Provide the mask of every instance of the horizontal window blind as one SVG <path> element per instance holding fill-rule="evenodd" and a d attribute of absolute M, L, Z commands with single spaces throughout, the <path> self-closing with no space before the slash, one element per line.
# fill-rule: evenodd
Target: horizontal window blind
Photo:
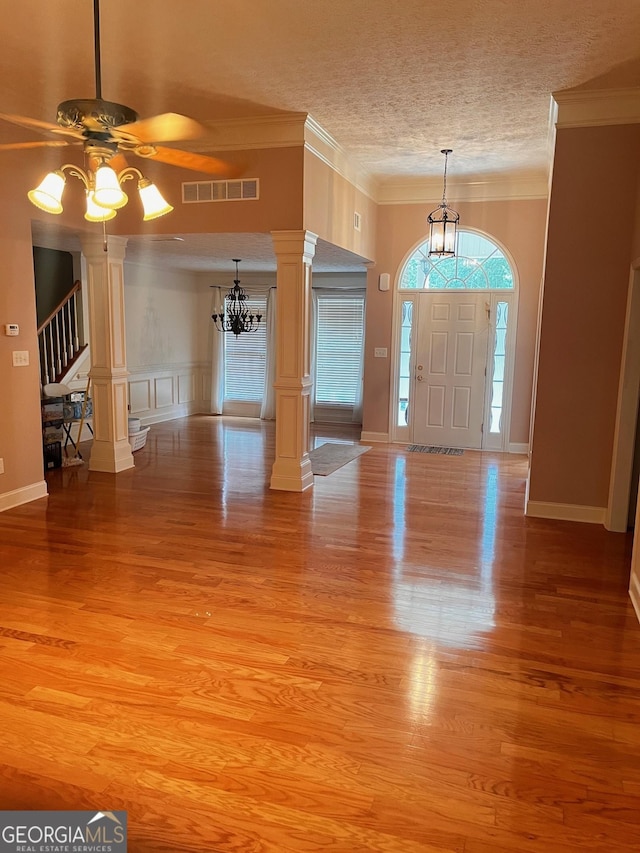
<path fill-rule="evenodd" d="M 262 319 L 256 331 L 240 334 L 237 338 L 230 332 L 225 333 L 224 345 L 225 387 L 224 399 L 231 401 L 253 402 L 262 403 L 265 387 L 266 340 L 266 296 L 248 296 L 246 304 L 251 313 L 262 313 Z"/>
<path fill-rule="evenodd" d="M 326 295 L 318 295 L 317 310 L 316 343 L 316 369 L 315 400 L 317 404 L 353 406 L 356 398 L 361 375 L 361 366 L 364 331 L 364 313 L 365 303 L 363 295 L 336 294 Z"/>

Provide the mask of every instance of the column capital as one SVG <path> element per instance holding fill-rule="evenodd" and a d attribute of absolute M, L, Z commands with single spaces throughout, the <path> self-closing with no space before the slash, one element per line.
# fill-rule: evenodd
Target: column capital
<path fill-rule="evenodd" d="M 111 235 L 104 236 L 98 233 L 94 234 L 85 233 L 80 235 L 80 239 L 81 249 L 84 256 L 94 262 L 102 259 L 123 260 L 125 256 L 125 252 L 128 238 L 119 236 Z M 106 251 L 105 248 L 105 239 L 106 241 Z"/>
<path fill-rule="evenodd" d="M 298 260 L 302 259 L 310 264 L 314 256 L 318 235 L 308 230 L 292 230 L 290 231 L 272 231 L 271 234 L 275 253 L 278 258 L 285 256 L 291 255 L 295 256 Z"/>

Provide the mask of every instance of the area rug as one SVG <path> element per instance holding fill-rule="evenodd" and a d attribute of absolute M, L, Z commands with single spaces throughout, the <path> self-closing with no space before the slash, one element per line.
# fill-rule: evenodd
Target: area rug
<path fill-rule="evenodd" d="M 455 448 L 432 446 L 411 445 L 407 447 L 408 451 L 425 453 L 458 456 L 463 455 L 464 451 L 463 449 Z"/>
<path fill-rule="evenodd" d="M 309 453 L 313 474 L 318 475 L 325 476 L 331 473 L 369 451 L 372 447 L 352 444 L 342 444 L 330 442 L 321 445 Z"/>

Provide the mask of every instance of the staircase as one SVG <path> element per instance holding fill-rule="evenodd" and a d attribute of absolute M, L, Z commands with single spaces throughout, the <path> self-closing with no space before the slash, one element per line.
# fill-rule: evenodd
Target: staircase
<path fill-rule="evenodd" d="M 87 348 L 82 336 L 82 327 L 79 317 L 81 310 L 80 301 L 81 281 L 76 281 L 72 289 L 38 329 L 41 384 L 45 385 L 63 381 L 68 377 L 77 361 Z"/>

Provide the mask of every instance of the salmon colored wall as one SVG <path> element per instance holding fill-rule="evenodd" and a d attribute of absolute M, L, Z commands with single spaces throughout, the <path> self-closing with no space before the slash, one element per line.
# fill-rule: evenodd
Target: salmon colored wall
<path fill-rule="evenodd" d="M 508 251 L 516 266 L 519 283 L 518 335 L 515 368 L 510 443 L 528 443 L 538 300 L 542 271 L 547 203 L 545 199 L 529 200 L 455 203 L 453 198 L 451 202 L 460 213 L 461 225 L 479 230 L 496 239 Z M 431 208 L 427 205 L 381 205 L 378 214 L 376 264 L 368 272 L 365 360 L 363 432 L 387 433 L 391 380 L 393 291 L 400 268 L 410 249 L 428 236 L 426 217 Z M 378 274 L 387 272 L 391 274 L 392 288 L 387 292 L 378 291 Z M 387 359 L 373 357 L 375 347 L 386 347 L 390 355 Z"/>
<path fill-rule="evenodd" d="M 231 152 L 224 152 L 223 158 L 239 166 L 241 178 L 260 178 L 260 196 L 258 200 L 219 203 L 182 204 L 181 183 L 186 182 L 215 179 L 195 172 L 156 164 L 148 164 L 139 157 L 134 164 L 157 183 L 163 194 L 175 209 L 170 215 L 148 223 L 141 223 L 139 202 L 134 197 L 113 223 L 118 222 L 118 233 L 128 234 L 149 232 L 169 233 L 267 233 L 273 230 L 295 230 L 303 227 L 303 151 L 301 147 Z"/>
<path fill-rule="evenodd" d="M 0 287 L 0 385 L 4 415 L 0 420 L 0 456 L 4 461 L 5 474 L 0 474 L 0 504 L 5 493 L 18 491 L 43 481 L 43 463 L 40 424 L 40 394 L 30 210 L 31 206 L 23 192 L 23 177 L 10 167 L 0 165 L 0 185 L 2 189 L 2 200 L 0 204 L 0 268 L 2 272 L 2 283 Z M 12 354 L 13 350 L 29 351 L 29 367 L 12 367 Z M 21 329 L 18 337 L 9 337 L 3 333 L 6 323 L 17 323 Z"/>
<path fill-rule="evenodd" d="M 351 183 L 337 173 L 310 151 L 305 150 L 304 165 L 304 227 L 326 241 L 332 243 L 367 259 L 373 259 L 375 255 L 377 205 Z M 361 231 L 354 229 L 354 212 L 359 212 L 361 219 Z"/>
<path fill-rule="evenodd" d="M 267 233 L 273 230 L 295 230 L 303 228 L 303 151 L 301 147 L 225 152 L 220 156 L 239 169 L 239 178 L 260 178 L 260 191 L 258 200 L 218 203 L 182 204 L 182 182 L 213 180 L 217 177 L 156 163 L 129 154 L 128 165 L 134 166 L 155 183 L 174 210 L 171 214 L 146 223 L 142 221 L 142 208 L 138 198 L 135 179 L 126 181 L 123 186 L 130 200 L 107 225 L 108 232 L 116 235 L 202 233 Z M 83 231 L 102 229 L 100 224 L 91 225 L 84 220 L 84 190 L 79 179 L 68 177 L 63 198 L 64 214 L 58 218 L 65 227 Z M 21 192 L 28 186 L 35 186 L 47 171 L 39 164 L 35 168 L 33 155 L 29 161 L 23 154 L 21 161 L 25 169 Z M 33 210 L 32 217 L 51 222 L 52 217 L 28 205 Z M 57 165 L 63 162 L 58 154 Z M 74 162 L 82 163 L 76 156 Z"/>
<path fill-rule="evenodd" d="M 607 505 L 630 264 L 638 245 L 634 238 L 640 159 L 640 125 L 558 129 L 549 215 L 548 240 L 541 327 L 536 409 L 534 415 L 529 500 L 603 508 Z"/>

